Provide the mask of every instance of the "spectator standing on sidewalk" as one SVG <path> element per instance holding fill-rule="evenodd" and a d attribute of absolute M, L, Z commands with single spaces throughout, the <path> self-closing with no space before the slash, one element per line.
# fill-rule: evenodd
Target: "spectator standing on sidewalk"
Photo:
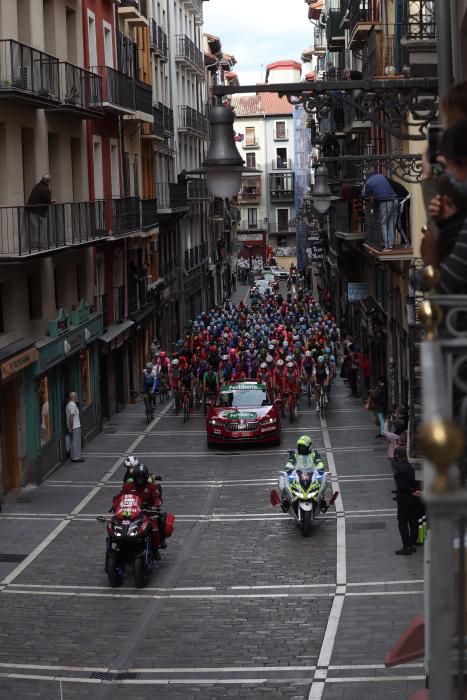
<path fill-rule="evenodd" d="M 372 393 L 373 405 L 375 411 L 380 425 L 380 430 L 375 439 L 384 438 L 384 432 L 385 418 L 387 413 L 388 399 L 388 393 L 385 379 L 381 375 L 375 388 Z"/>
<path fill-rule="evenodd" d="M 362 399 L 366 401 L 368 397 L 370 386 L 371 370 L 371 366 L 369 353 L 367 348 L 364 348 L 363 352 L 362 352 L 360 357 L 359 366 L 361 371 L 362 379 L 362 387 L 363 391 L 362 395 Z"/>
<path fill-rule="evenodd" d="M 399 447 L 395 450 L 394 469 L 394 475 L 396 486 L 396 493 L 398 526 L 402 542 L 402 548 L 394 552 L 398 555 L 410 555 L 416 551 L 416 544 L 418 532 L 418 520 L 420 508 L 419 501 L 421 494 L 418 483 L 415 478 L 415 472 L 412 466 L 407 459 L 407 450 L 403 447 Z"/>
<path fill-rule="evenodd" d="M 71 459 L 72 462 L 82 462 L 86 461 L 81 456 L 81 431 L 80 414 L 78 406 L 78 397 L 76 392 L 70 392 L 66 406 L 65 412 L 66 414 L 66 422 L 67 436 L 69 434 Z"/>

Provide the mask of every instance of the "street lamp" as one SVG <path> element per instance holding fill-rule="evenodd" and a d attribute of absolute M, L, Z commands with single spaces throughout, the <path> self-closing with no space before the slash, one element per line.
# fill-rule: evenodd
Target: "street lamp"
<path fill-rule="evenodd" d="M 340 199 L 338 196 L 332 195 L 328 178 L 328 169 L 324 166 L 320 166 L 316 169 L 315 176 L 315 182 L 313 190 L 305 199 L 310 199 L 314 207 L 319 213 L 324 214 L 328 211 L 333 201 Z"/>
<path fill-rule="evenodd" d="M 241 188 L 242 178 L 242 173 L 257 173 L 262 172 L 254 168 L 244 167 L 244 161 L 240 155 L 235 144 L 233 127 L 234 119 L 234 112 L 230 107 L 223 105 L 217 105 L 212 107 L 209 120 L 211 127 L 211 139 L 205 161 L 203 163 L 203 167 L 192 171 L 187 174 L 201 174 L 206 175 L 208 188 L 212 195 L 223 199 L 230 198 L 238 194 Z"/>

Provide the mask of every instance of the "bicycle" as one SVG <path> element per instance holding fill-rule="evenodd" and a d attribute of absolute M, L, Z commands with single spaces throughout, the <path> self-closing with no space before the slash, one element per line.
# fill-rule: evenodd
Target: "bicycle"
<path fill-rule="evenodd" d="M 174 398 L 174 405 L 175 415 L 179 415 L 178 414 L 182 405 L 181 396 L 181 392 L 180 387 L 177 387 L 172 390 Z"/>
<path fill-rule="evenodd" d="M 199 410 L 202 401 L 201 390 L 200 384 L 198 379 L 195 379 L 193 383 L 193 403 L 197 410 L 198 408 Z"/>
<path fill-rule="evenodd" d="M 145 412 L 147 423 L 149 423 L 153 420 L 154 416 L 154 396 L 152 392 L 143 395 L 145 406 Z"/>
<path fill-rule="evenodd" d="M 313 390 L 313 384 L 311 375 L 306 374 L 308 375 L 304 378 L 305 388 L 305 393 L 307 397 L 308 407 L 310 407 L 312 402 Z"/>
<path fill-rule="evenodd" d="M 327 389 L 326 385 L 324 385 L 320 387 L 319 403 L 320 413 L 321 418 L 324 419 L 327 405 Z"/>
<path fill-rule="evenodd" d="M 208 390 L 207 389 L 204 395 L 203 410 L 203 414 L 205 417 L 208 411 L 208 406 L 210 407 L 215 403 L 216 393 Z"/>
<path fill-rule="evenodd" d="M 298 409 L 297 408 L 297 403 L 296 396 L 294 392 L 288 392 L 284 397 L 284 404 L 286 401 L 290 423 L 292 423 L 297 416 L 296 414 Z"/>
<path fill-rule="evenodd" d="M 160 374 L 160 383 L 159 392 L 160 402 L 162 403 L 168 399 L 169 395 L 169 390 L 167 378 L 164 374 Z"/>
<path fill-rule="evenodd" d="M 192 398 L 190 389 L 185 389 L 183 393 L 183 414 L 184 422 L 188 421 L 190 417 Z"/>

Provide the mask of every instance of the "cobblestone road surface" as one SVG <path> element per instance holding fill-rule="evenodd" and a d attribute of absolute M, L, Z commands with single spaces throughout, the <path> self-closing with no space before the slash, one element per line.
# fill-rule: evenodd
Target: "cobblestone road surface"
<path fill-rule="evenodd" d="M 383 442 L 375 440 L 375 428 L 360 403 L 346 398 L 346 388 L 340 380 L 335 386 L 325 421 L 304 405 L 296 424 L 284 420 L 282 447 L 227 451 L 207 450 L 202 415 L 196 415 L 186 424 L 174 414 L 170 403 L 160 405 L 154 423 L 147 427 L 140 402 L 114 417 L 84 452 L 85 463 L 63 465 L 42 486 L 14 493 L 0 515 L 0 698 L 63 700 L 87 699 L 178 700 L 258 699 L 321 700 L 401 699 L 423 684 L 423 668 L 419 663 L 391 670 L 383 669 L 384 654 L 413 616 L 422 610 L 422 552 L 407 558 L 393 556 L 399 544 L 392 491 L 393 484 Z M 123 476 L 122 460 L 127 452 L 134 452 L 163 477 L 165 505 L 177 515 L 175 532 L 146 589 L 136 590 L 130 576 L 120 590 L 109 589 L 103 568 L 105 531 L 94 517 L 106 512 Z M 270 507 L 269 494 L 287 451 L 302 433 L 309 433 L 326 458 L 341 497 L 305 541 L 290 519 Z"/>

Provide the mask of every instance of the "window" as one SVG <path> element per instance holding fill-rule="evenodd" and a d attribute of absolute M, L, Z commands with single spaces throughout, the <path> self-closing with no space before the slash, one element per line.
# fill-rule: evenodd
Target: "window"
<path fill-rule="evenodd" d="M 287 149 L 285 148 L 277 148 L 276 151 L 276 168 L 279 169 L 287 169 L 288 165 L 287 153 Z"/>
<path fill-rule="evenodd" d="M 277 221 L 278 231 L 284 231 L 288 230 L 289 216 L 289 209 L 277 209 Z"/>
<path fill-rule="evenodd" d="M 77 35 L 77 14 L 72 8 L 66 7 L 66 26 L 67 48 L 67 55 L 68 61 L 74 64 L 78 64 Z"/>
<path fill-rule="evenodd" d="M 29 274 L 27 280 L 28 288 L 29 316 L 30 320 L 38 320 L 42 318 L 42 301 L 41 278 L 40 271 L 39 273 Z"/>
<path fill-rule="evenodd" d="M 120 197 L 120 181 L 119 164 L 118 141 L 115 139 L 110 139 L 110 152 L 111 174 L 112 196 L 115 197 Z"/>
<path fill-rule="evenodd" d="M 104 44 L 105 60 L 105 65 L 110 67 L 114 66 L 113 56 L 112 37 L 112 29 L 110 24 L 104 21 L 103 24 Z"/>
<path fill-rule="evenodd" d="M 252 146 L 256 145 L 255 128 L 256 127 L 246 127 L 245 132 L 245 139 L 246 145 L 248 145 Z"/>
<path fill-rule="evenodd" d="M 275 124 L 275 139 L 278 140 L 286 140 L 287 138 L 287 134 L 286 125 L 285 121 L 277 121 Z"/>
<path fill-rule="evenodd" d="M 94 193 L 95 199 L 103 199 L 104 195 L 103 186 L 103 172 L 102 149 L 102 145 L 99 137 L 94 137 L 93 148 L 94 182 Z"/>
<path fill-rule="evenodd" d="M 88 10 L 88 51 L 89 65 L 91 68 L 96 67 L 98 62 L 97 55 L 96 25 L 95 20 L 94 14 Z"/>
<path fill-rule="evenodd" d="M 40 378 L 39 383 L 38 390 L 40 413 L 40 438 L 41 446 L 45 445 L 51 438 L 51 423 L 49 407 L 49 398 L 48 375 L 45 375 Z"/>
<path fill-rule="evenodd" d="M 249 167 L 256 168 L 256 153 L 247 153 L 246 156 L 246 166 Z"/>
<path fill-rule="evenodd" d="M 82 349 L 80 352 L 81 384 L 81 391 L 80 396 L 81 406 L 84 408 L 90 404 L 92 400 L 91 385 L 91 357 L 89 349 Z"/>
<path fill-rule="evenodd" d="M 258 212 L 257 208 L 248 208 L 248 228 L 257 228 L 257 212 Z"/>

